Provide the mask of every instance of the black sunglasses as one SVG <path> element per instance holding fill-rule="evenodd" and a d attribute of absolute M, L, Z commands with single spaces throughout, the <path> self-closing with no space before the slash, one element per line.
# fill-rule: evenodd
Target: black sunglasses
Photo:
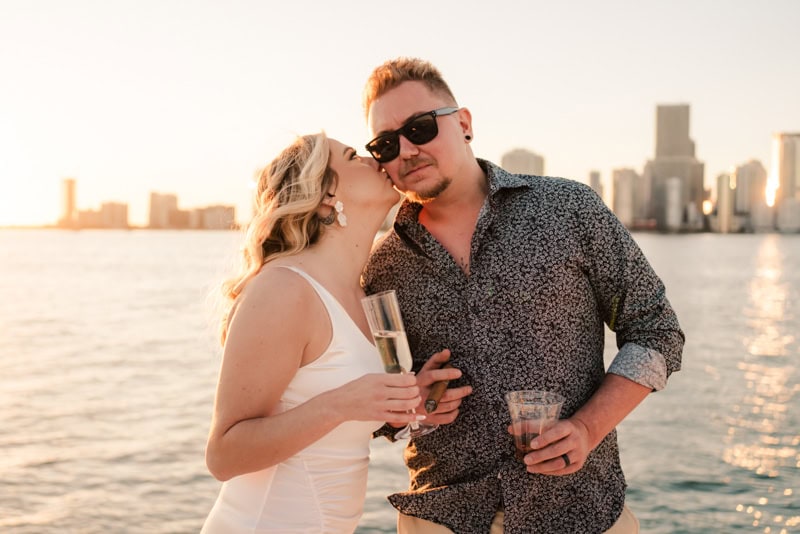
<path fill-rule="evenodd" d="M 458 107 L 444 107 L 413 117 L 396 130 L 382 134 L 370 141 L 365 147 L 375 160 L 381 163 L 386 163 L 398 157 L 400 150 L 400 144 L 399 135 L 403 135 L 409 141 L 416 145 L 423 145 L 433 140 L 438 134 L 437 116 L 449 115 L 458 111 Z"/>

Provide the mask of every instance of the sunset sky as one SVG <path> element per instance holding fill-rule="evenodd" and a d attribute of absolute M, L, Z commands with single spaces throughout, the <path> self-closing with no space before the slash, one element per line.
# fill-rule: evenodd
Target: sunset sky
<path fill-rule="evenodd" d="M 0 0 L 0 225 L 53 224 L 60 215 L 60 181 L 66 177 L 76 177 L 79 208 L 96 208 L 104 201 L 128 202 L 130 223 L 145 224 L 149 192 L 177 193 L 182 208 L 221 203 L 237 205 L 237 219 L 247 221 L 253 173 L 296 135 L 325 129 L 331 136 L 361 149 L 369 136 L 360 106 L 361 87 L 373 66 L 402 54 L 425 57 L 440 68 L 460 103 L 472 111 L 475 154 L 498 162 L 504 152 L 521 146 L 544 156 L 546 173 L 586 181 L 590 170 L 599 170 L 608 185 L 612 168 L 631 167 L 639 171 L 653 154 L 656 104 L 690 103 L 692 134 L 710 186 L 716 175 L 755 157 L 769 168 L 773 132 L 800 130 L 800 0 L 563 1 L 415 0 L 381 3 L 373 1 L 113 0 Z"/>

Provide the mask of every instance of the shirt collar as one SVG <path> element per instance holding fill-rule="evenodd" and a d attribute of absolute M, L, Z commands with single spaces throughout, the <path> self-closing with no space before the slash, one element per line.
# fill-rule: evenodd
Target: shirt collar
<path fill-rule="evenodd" d="M 478 163 L 487 175 L 490 196 L 493 196 L 502 189 L 522 187 L 529 187 L 533 185 L 529 177 L 525 175 L 513 174 L 492 163 L 487 160 L 477 158 Z"/>
<path fill-rule="evenodd" d="M 489 196 L 493 197 L 499 192 L 504 189 L 523 187 L 530 187 L 533 185 L 529 176 L 510 173 L 490 161 L 479 158 L 475 158 L 486 175 L 489 187 Z M 408 200 L 404 200 L 399 210 L 395 220 L 395 228 L 397 225 L 406 226 L 410 224 L 417 223 L 419 213 L 423 205 Z"/>

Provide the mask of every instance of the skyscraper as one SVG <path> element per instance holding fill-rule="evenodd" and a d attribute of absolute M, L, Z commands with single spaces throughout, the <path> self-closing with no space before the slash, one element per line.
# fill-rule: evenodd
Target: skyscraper
<path fill-rule="evenodd" d="M 589 172 L 589 184 L 592 189 L 603 199 L 603 187 L 601 179 L 600 172 L 594 170 Z"/>
<path fill-rule="evenodd" d="M 717 194 L 716 217 L 716 222 L 717 226 L 716 231 L 720 233 L 731 233 L 733 226 L 734 200 L 733 190 L 731 186 L 731 177 L 727 174 L 720 174 L 717 178 Z"/>
<path fill-rule="evenodd" d="M 748 231 L 769 231 L 774 230 L 775 222 L 772 208 L 768 206 L 766 197 L 767 183 L 767 173 L 763 165 L 757 160 L 751 160 L 736 167 L 732 176 L 734 184 L 734 214 L 744 218 L 744 228 Z"/>
<path fill-rule="evenodd" d="M 76 180 L 73 178 L 67 178 L 62 181 L 62 214 L 58 226 L 65 228 L 75 228 L 77 221 L 76 192 Z"/>
<path fill-rule="evenodd" d="M 171 217 L 178 210 L 177 203 L 177 196 L 173 194 L 164 194 L 151 192 L 150 196 L 149 217 L 149 222 L 148 226 L 151 228 L 168 228 L 172 227 Z"/>
<path fill-rule="evenodd" d="M 772 173 L 777 182 L 776 201 L 778 205 L 785 199 L 793 199 L 800 200 L 800 133 L 776 133 L 773 137 L 773 150 Z"/>
<path fill-rule="evenodd" d="M 613 193 L 613 210 L 618 219 L 628 228 L 635 226 L 636 214 L 636 183 L 639 177 L 634 169 L 624 168 L 622 169 L 615 169 L 612 171 Z"/>
<path fill-rule="evenodd" d="M 101 226 L 105 228 L 125 229 L 129 228 L 128 217 L 128 204 L 117 202 L 106 202 L 101 205 L 100 212 Z"/>
<path fill-rule="evenodd" d="M 690 107 L 688 104 L 658 105 L 656 111 L 656 135 L 655 158 L 646 164 L 645 179 L 652 184 L 652 205 L 657 227 L 663 230 L 674 228 L 676 214 L 680 214 L 679 229 L 690 230 L 698 230 L 702 228 L 702 221 L 700 211 L 704 197 L 704 164 L 695 158 L 695 144 L 689 136 Z M 677 206 L 668 205 L 668 199 L 672 202 L 678 202 Z M 673 181 L 667 186 L 668 181 L 672 178 L 678 178 L 677 182 Z M 670 221 L 667 225 L 668 213 Z"/>
<path fill-rule="evenodd" d="M 535 153 L 525 149 L 514 149 L 503 155 L 501 161 L 501 167 L 507 171 L 512 173 L 536 175 L 544 175 L 544 161 L 543 157 Z"/>
<path fill-rule="evenodd" d="M 767 196 L 767 203 L 775 208 L 775 216 L 776 228 L 782 232 L 795 232 L 800 231 L 800 133 L 775 133 L 773 139 L 771 169 L 768 177 Z"/>
<path fill-rule="evenodd" d="M 689 138 L 690 124 L 690 106 L 686 104 L 679 104 L 675 105 L 658 105 L 656 112 L 656 149 L 655 153 L 656 159 L 662 158 L 694 156 L 695 152 L 694 142 Z"/>
<path fill-rule="evenodd" d="M 735 201 L 734 206 L 736 214 L 746 215 L 751 213 L 755 209 L 761 205 L 766 206 L 767 173 L 763 165 L 757 160 L 752 160 L 736 167 L 733 175 L 735 187 Z"/>

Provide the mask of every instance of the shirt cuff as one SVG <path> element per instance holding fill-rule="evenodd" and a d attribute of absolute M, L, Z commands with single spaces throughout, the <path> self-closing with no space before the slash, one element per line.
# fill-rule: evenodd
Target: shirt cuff
<path fill-rule="evenodd" d="M 626 343 L 617 354 L 608 369 L 608 373 L 619 375 L 656 391 L 662 390 L 666 386 L 667 378 L 666 358 L 657 351 L 632 343 Z"/>

